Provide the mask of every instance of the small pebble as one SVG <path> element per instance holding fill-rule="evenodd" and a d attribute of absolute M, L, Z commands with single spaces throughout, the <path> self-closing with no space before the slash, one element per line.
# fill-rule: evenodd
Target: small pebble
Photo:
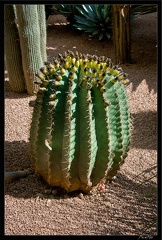
<path fill-rule="evenodd" d="M 44 194 L 48 194 L 47 195 L 51 194 L 51 189 L 45 189 L 44 192 Z"/>
<path fill-rule="evenodd" d="M 64 199 L 68 198 L 68 195 L 66 194 L 62 197 L 64 197 Z"/>
<path fill-rule="evenodd" d="M 98 186 L 98 190 L 101 191 L 105 190 L 105 184 L 99 184 Z"/>
<path fill-rule="evenodd" d="M 57 189 L 53 189 L 55 190 L 52 190 L 52 195 L 57 195 L 58 193 Z"/>
<path fill-rule="evenodd" d="M 53 202 L 49 199 L 48 198 L 46 205 L 47 207 L 51 207 L 52 203 Z"/>
<path fill-rule="evenodd" d="M 81 199 L 84 199 L 84 197 L 83 193 L 81 193 L 77 196 Z"/>
<path fill-rule="evenodd" d="M 13 192 L 17 194 L 18 192 L 18 190 L 13 190 Z"/>
<path fill-rule="evenodd" d="M 36 197 L 43 198 L 45 196 L 41 193 L 38 193 L 34 196 Z"/>

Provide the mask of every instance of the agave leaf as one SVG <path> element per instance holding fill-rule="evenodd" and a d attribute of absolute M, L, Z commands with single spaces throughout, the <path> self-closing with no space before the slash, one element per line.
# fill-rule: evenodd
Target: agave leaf
<path fill-rule="evenodd" d="M 111 37 L 111 35 L 107 32 L 105 31 L 104 33 L 109 40 Z"/>
<path fill-rule="evenodd" d="M 98 28 L 94 31 L 93 31 L 92 35 L 96 35 L 99 34 L 100 30 L 100 28 Z"/>
<path fill-rule="evenodd" d="M 89 16 L 93 18 L 94 19 L 96 20 L 94 21 L 98 21 L 98 17 L 95 11 L 92 6 L 94 5 L 88 5 L 86 6 L 88 11 Z M 85 7 L 85 6 L 84 5 L 84 7 Z M 86 14 L 86 16 L 87 16 L 87 15 Z"/>
<path fill-rule="evenodd" d="M 84 8 L 78 7 L 77 8 L 77 9 L 85 18 L 90 20 L 91 21 L 95 23 L 97 22 L 97 18 L 95 18 L 95 16 L 90 9 L 89 12 L 87 8 L 87 10 L 82 9 Z M 81 6 L 85 8 L 85 6 L 83 5 Z"/>
<path fill-rule="evenodd" d="M 84 30 L 88 28 L 94 28 L 96 26 L 90 26 L 86 24 L 82 23 L 76 22 L 77 23 L 72 25 L 77 28 L 79 28 L 77 27 L 81 28 L 79 27 L 84 28 Z"/>
<path fill-rule="evenodd" d="M 96 4 L 95 7 L 101 11 L 101 9 L 103 9 L 105 5 L 103 4 Z"/>
<path fill-rule="evenodd" d="M 79 24 L 75 24 L 72 26 L 74 26 L 79 30 L 84 30 L 86 32 L 91 32 L 91 33 L 97 29 L 98 28 L 93 27 L 89 27 Z"/>
<path fill-rule="evenodd" d="M 72 25 L 78 29 L 79 28 L 81 28 L 81 30 L 86 30 L 88 27 L 89 29 L 92 28 L 92 29 L 96 27 L 92 26 L 89 26 L 79 23 L 74 24 Z"/>
<path fill-rule="evenodd" d="M 79 13 L 76 7 L 81 5 L 74 5 L 60 4 L 55 4 L 57 5 L 53 5 L 52 8 L 53 11 L 56 12 L 60 13 L 66 16 L 67 14 L 71 14 L 76 15 L 74 14 L 79 14 Z"/>
<path fill-rule="evenodd" d="M 107 23 L 111 22 L 111 19 L 109 15 L 105 20 L 105 23 Z"/>
<path fill-rule="evenodd" d="M 103 39 L 104 35 L 103 31 L 100 31 L 99 37 L 99 41 Z"/>
<path fill-rule="evenodd" d="M 98 29 L 96 28 L 88 28 L 84 31 L 87 32 L 93 33 L 91 34 L 94 35 L 93 32 L 94 32 Z"/>
<path fill-rule="evenodd" d="M 95 5 L 95 7 L 96 13 L 98 17 L 101 22 L 103 21 L 102 10 L 102 6 L 104 5 Z"/>
<path fill-rule="evenodd" d="M 101 21 L 104 21 L 104 13 L 105 13 L 104 9 L 105 8 L 101 9 L 101 13 L 103 20 Z"/>
<path fill-rule="evenodd" d="M 110 19 L 111 13 L 111 5 L 107 4 L 109 5 L 105 5 L 104 8 L 103 17 L 105 21 L 107 21 L 105 20 L 109 17 Z"/>
<path fill-rule="evenodd" d="M 61 13 L 65 13 L 66 14 L 70 12 L 69 6 L 67 5 L 66 5 L 60 4 L 62 5 L 57 5 L 57 7 L 56 7 L 59 11 Z M 55 6 L 56 6 L 56 5 L 55 4 Z"/>
<path fill-rule="evenodd" d="M 98 19 L 97 13 L 96 12 L 96 8 L 94 4 L 93 5 L 89 5 L 89 7 L 92 11 L 96 18 Z"/>
<path fill-rule="evenodd" d="M 65 10 L 60 10 L 61 13 L 69 14 L 70 12 L 72 15 L 73 11 L 73 10 L 69 8 L 66 9 L 65 7 Z"/>
<path fill-rule="evenodd" d="M 89 13 L 89 11 L 87 7 L 90 5 L 82 5 L 83 9 L 88 13 Z"/>
<path fill-rule="evenodd" d="M 90 21 L 86 19 L 83 17 L 79 16 L 75 16 L 75 18 L 77 22 L 78 23 L 83 24 L 88 26 L 92 25 L 90 26 L 94 26 L 94 27 L 98 25 L 92 22 L 91 23 L 90 25 L 90 22 Z"/>

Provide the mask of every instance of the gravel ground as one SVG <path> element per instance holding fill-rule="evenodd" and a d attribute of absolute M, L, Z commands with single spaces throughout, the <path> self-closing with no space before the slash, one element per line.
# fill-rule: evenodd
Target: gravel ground
<path fill-rule="evenodd" d="M 156 177 L 146 184 L 141 184 L 144 178 L 149 177 L 156 173 L 156 169 L 145 176 L 141 175 L 135 178 L 140 172 L 157 163 L 157 50 L 157 13 L 152 13 L 132 20 L 132 57 L 135 63 L 122 65 L 124 71 L 129 74 L 130 84 L 126 87 L 129 99 L 132 119 L 133 123 L 131 146 L 129 153 L 114 182 L 105 186 L 105 190 L 95 191 L 91 195 L 86 195 L 78 192 L 67 195 L 58 189 L 49 187 L 40 177 L 34 174 L 10 183 L 5 183 L 5 235 L 139 235 L 148 234 L 152 236 L 157 234 L 156 224 L 157 220 L 157 199 L 156 188 L 157 190 Z M 28 151 L 29 135 L 29 131 L 32 113 L 32 108 L 29 108 L 28 104 L 30 100 L 36 98 L 23 94 L 18 94 L 11 92 L 6 71 L 5 80 L 5 171 L 23 170 L 31 168 L 30 159 Z M 68 49 L 78 52 L 108 56 L 114 61 L 114 51 L 112 41 L 99 43 L 97 39 L 80 32 L 73 31 L 66 25 L 64 17 L 57 15 L 55 16 L 50 16 L 47 22 L 47 49 L 48 59 Z"/>

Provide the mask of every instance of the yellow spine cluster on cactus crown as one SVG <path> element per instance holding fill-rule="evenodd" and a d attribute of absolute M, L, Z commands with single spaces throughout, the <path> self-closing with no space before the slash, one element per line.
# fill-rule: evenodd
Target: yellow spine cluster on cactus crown
<path fill-rule="evenodd" d="M 68 73 L 69 84 L 72 86 L 74 77 L 79 69 L 82 73 L 83 79 L 77 82 L 80 86 L 84 80 L 86 83 L 86 88 L 88 92 L 93 86 L 98 87 L 103 94 L 106 90 L 104 85 L 107 83 L 108 79 L 114 84 L 117 80 L 122 84 L 127 84 L 129 81 L 126 73 L 124 73 L 122 69 L 117 66 L 113 66 L 111 60 L 105 56 L 97 57 L 96 55 L 82 54 L 78 52 L 74 53 L 68 50 L 64 55 L 58 53 L 58 57 L 53 57 L 53 63 L 48 61 L 44 63 L 45 66 L 40 69 L 40 73 L 35 75 L 39 78 L 40 82 L 35 82 L 40 85 L 38 93 L 40 94 L 45 92 L 50 80 L 53 82 L 53 86 L 57 89 L 60 85 L 64 75 Z M 52 102 L 55 101 L 55 93 L 50 95 L 49 99 L 50 99 L 51 105 L 55 105 Z M 105 107 L 110 104 L 104 101 Z"/>

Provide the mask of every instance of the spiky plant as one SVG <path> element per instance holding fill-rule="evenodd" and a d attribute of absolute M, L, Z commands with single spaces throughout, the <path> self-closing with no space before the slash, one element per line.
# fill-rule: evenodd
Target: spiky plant
<path fill-rule="evenodd" d="M 93 35 L 97 35 L 99 39 L 100 40 L 105 39 L 109 39 L 111 38 L 112 30 L 112 20 L 111 5 L 94 4 L 92 5 L 82 5 L 78 7 L 76 7 L 80 13 L 81 15 L 82 16 L 75 15 L 76 22 L 73 26 L 77 28 L 78 30 L 82 30 L 86 32 L 90 33 Z"/>
<path fill-rule="evenodd" d="M 52 186 L 60 187 L 69 192 L 76 190 L 89 191 L 95 186 L 108 180 L 112 180 L 113 176 L 116 174 L 127 155 L 129 149 L 130 139 L 130 130 L 131 126 L 130 115 L 126 91 L 124 85 L 128 82 L 127 75 L 119 66 L 114 66 L 109 58 L 103 56 L 99 57 L 94 55 L 75 53 L 68 51 L 63 55 L 59 54 L 56 58 L 53 59 L 53 63 L 45 62 L 45 66 L 40 69 L 40 73 L 37 74 L 39 81 L 35 83 L 40 85 L 35 102 L 30 132 L 30 149 L 34 170 L 39 174 Z"/>
<path fill-rule="evenodd" d="M 35 76 L 34 72 L 41 66 L 46 59 L 46 35 L 45 14 L 44 5 L 28 5 L 19 4 L 15 5 L 5 5 L 5 26 L 5 52 L 6 66 L 9 78 L 9 81 L 12 91 L 17 92 L 22 92 L 26 90 L 29 95 L 33 95 L 33 79 Z"/>

